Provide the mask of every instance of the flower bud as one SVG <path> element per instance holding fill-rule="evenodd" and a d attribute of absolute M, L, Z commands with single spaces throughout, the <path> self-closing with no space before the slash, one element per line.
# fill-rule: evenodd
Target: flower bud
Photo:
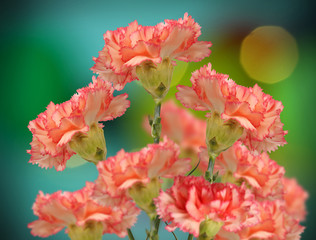
<path fill-rule="evenodd" d="M 210 219 L 206 219 L 200 223 L 199 230 L 199 235 L 198 240 L 212 240 L 213 238 L 218 232 L 221 228 L 223 224 L 223 222 L 217 222 Z"/>
<path fill-rule="evenodd" d="M 136 67 L 136 72 L 139 79 L 146 91 L 150 93 L 156 101 L 161 101 L 165 96 L 169 90 L 172 78 L 173 70 L 173 66 L 171 63 L 169 58 L 164 58 L 160 64 L 155 64 L 150 61 L 146 61 L 142 63 Z"/>
<path fill-rule="evenodd" d="M 160 181 L 156 178 L 152 178 L 149 183 L 146 184 L 142 183 L 137 183 L 132 186 L 129 190 L 129 194 L 140 208 L 145 211 L 150 218 L 150 219 L 154 219 L 156 216 L 156 209 L 155 205 L 153 201 L 154 198 L 158 197 L 161 186 Z"/>
<path fill-rule="evenodd" d="M 92 123 L 90 126 L 89 130 L 87 133 L 83 133 L 79 132 L 74 135 L 69 143 L 69 145 L 73 151 L 74 151 L 87 161 L 92 162 L 96 164 L 101 160 L 105 160 L 107 151 L 105 141 L 103 129 L 99 127 L 97 123 Z"/>
<path fill-rule="evenodd" d="M 103 226 L 101 222 L 91 221 L 87 222 L 86 222 L 84 226 L 80 226 L 74 225 L 69 226 L 68 229 L 69 230 L 68 234 L 71 240 L 98 240 L 102 239 L 103 231 Z"/>
<path fill-rule="evenodd" d="M 209 154 L 216 156 L 230 147 L 240 138 L 243 132 L 243 129 L 237 121 L 233 119 L 225 120 L 221 119 L 220 114 L 214 111 L 211 116 L 207 120 L 206 138 L 206 142 Z"/>

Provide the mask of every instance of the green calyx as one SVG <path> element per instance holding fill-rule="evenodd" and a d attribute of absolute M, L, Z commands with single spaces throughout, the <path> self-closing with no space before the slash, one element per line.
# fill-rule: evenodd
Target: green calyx
<path fill-rule="evenodd" d="M 156 178 L 152 178 L 150 182 L 146 184 L 142 183 L 137 183 L 132 186 L 129 190 L 129 194 L 140 208 L 145 211 L 150 218 L 150 219 L 154 219 L 156 216 L 156 208 L 153 201 L 154 198 L 158 197 L 161 186 L 160 181 Z"/>
<path fill-rule="evenodd" d="M 136 67 L 136 73 L 139 79 L 146 91 L 150 93 L 153 97 L 155 101 L 161 101 L 165 96 L 169 90 L 172 78 L 173 70 L 173 66 L 171 63 L 169 58 L 164 58 L 161 63 L 155 64 L 151 61 L 146 61 L 142 63 Z"/>
<path fill-rule="evenodd" d="M 210 156 L 216 156 L 230 147 L 242 136 L 243 129 L 237 121 L 230 119 L 225 121 L 221 119 L 220 114 L 214 111 L 211 116 L 207 119 L 206 142 L 208 150 Z"/>
<path fill-rule="evenodd" d="M 218 233 L 221 228 L 223 224 L 222 222 L 218 222 L 208 219 L 207 219 L 200 223 L 199 230 L 199 235 L 198 240 L 212 240 L 217 233 Z"/>
<path fill-rule="evenodd" d="M 90 126 L 89 130 L 87 133 L 83 133 L 79 132 L 74 135 L 69 143 L 69 145 L 73 151 L 74 151 L 87 161 L 92 162 L 95 164 L 102 160 L 105 160 L 107 151 L 106 146 L 103 129 L 99 127 L 97 123 L 92 123 Z"/>
<path fill-rule="evenodd" d="M 88 221 L 84 226 L 70 225 L 68 228 L 68 234 L 71 240 L 100 240 L 102 239 L 103 231 L 103 227 L 102 223 L 94 221 Z"/>

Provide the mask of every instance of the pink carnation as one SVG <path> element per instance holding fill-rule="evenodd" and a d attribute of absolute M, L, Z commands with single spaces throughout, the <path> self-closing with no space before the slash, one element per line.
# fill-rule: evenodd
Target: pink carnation
<path fill-rule="evenodd" d="M 27 225 L 31 230 L 32 235 L 36 236 L 45 237 L 55 234 L 64 228 L 72 225 L 83 226 L 89 221 L 101 222 L 103 226 L 103 233 L 114 233 L 121 237 L 127 236 L 127 228 L 130 228 L 136 222 L 139 211 L 132 202 L 126 200 L 122 201 L 120 205 L 116 207 L 106 206 L 102 206 L 91 199 L 91 195 L 94 183 L 87 183 L 86 187 L 76 192 L 63 192 L 59 191 L 50 195 L 48 194 L 45 195 L 40 191 L 33 206 L 34 214 L 40 218 Z"/>
<path fill-rule="evenodd" d="M 222 176 L 231 174 L 237 183 L 241 180 L 246 181 L 247 184 L 252 187 L 252 190 L 257 198 L 271 199 L 282 198 L 283 194 L 283 188 L 282 179 L 285 172 L 284 168 L 280 166 L 274 161 L 269 158 L 268 154 L 264 153 L 257 155 L 252 154 L 249 150 L 238 141 L 234 145 L 224 152 L 223 152 L 216 158 L 214 170 L 219 172 Z M 207 149 L 201 149 L 200 158 L 205 161 L 208 159 Z"/>
<path fill-rule="evenodd" d="M 260 239 L 275 240 L 296 240 L 300 239 L 300 235 L 303 231 L 304 227 L 300 226 L 298 221 L 297 221 L 288 214 L 285 209 L 284 202 L 280 200 L 275 201 L 271 202 L 268 201 L 259 203 L 259 207 L 260 213 L 259 215 L 260 219 L 259 223 L 253 226 L 244 229 L 239 232 L 240 238 L 242 240 Z"/>
<path fill-rule="evenodd" d="M 202 177 L 182 177 L 180 176 L 175 178 L 173 186 L 165 192 L 161 192 L 156 201 L 157 212 L 164 221 L 172 222 L 165 228 L 169 231 L 173 231 L 178 226 L 182 231 L 192 233 L 195 237 L 199 237 L 199 224 L 207 218 L 214 221 L 223 223 L 222 229 L 231 232 L 235 232 L 245 227 L 253 225 L 258 222 L 257 215 L 257 207 L 252 194 L 244 186 L 238 187 L 232 184 L 215 183 L 211 184 Z"/>
<path fill-rule="evenodd" d="M 206 122 L 197 118 L 191 114 L 186 110 L 177 106 L 172 100 L 162 103 L 161 114 L 161 126 L 162 124 L 161 136 L 166 136 L 177 143 L 180 146 L 182 154 L 184 153 L 185 155 L 197 158 L 200 146 L 206 146 L 205 142 L 206 126 Z M 151 133 L 151 129 L 147 117 L 143 124 L 144 127 L 149 134 Z M 199 163 L 200 169 L 205 171 L 208 165 L 208 161 Z"/>
<path fill-rule="evenodd" d="M 120 90 L 124 87 L 126 83 L 137 79 L 135 67 L 145 61 L 150 61 L 156 64 L 167 58 L 171 59 L 177 59 L 183 61 L 193 61 L 197 62 L 210 55 L 211 52 L 209 48 L 212 43 L 197 40 L 201 33 L 199 25 L 186 13 L 183 19 L 175 20 L 165 20 L 165 23 L 160 23 L 155 26 L 141 26 L 135 21 L 129 24 L 129 26 L 120 28 L 114 31 L 107 31 L 104 35 L 105 45 L 102 51 L 99 52 L 99 58 L 93 58 L 95 65 L 90 69 L 105 79 L 111 81 L 116 89 Z"/>
<path fill-rule="evenodd" d="M 308 193 L 297 183 L 296 179 L 292 179 L 284 178 L 282 180 L 284 187 L 284 197 L 286 204 L 286 209 L 289 214 L 296 219 L 296 220 L 301 221 L 305 220 L 306 214 L 306 201 L 308 197 Z"/>
<path fill-rule="evenodd" d="M 94 123 L 111 120 L 122 115 L 130 105 L 130 101 L 126 100 L 128 94 L 124 94 L 113 97 L 114 90 L 109 82 L 104 81 L 99 78 L 95 79 L 93 76 L 93 82 L 87 87 L 77 90 L 77 93 L 70 100 L 60 104 L 55 104 L 51 102 L 47 107 L 46 111 L 38 115 L 38 118 L 30 122 L 28 127 L 33 135 L 33 139 L 31 143 L 31 150 L 26 151 L 31 154 L 30 163 L 37 164 L 41 167 L 50 168 L 54 166 L 57 171 L 65 170 L 66 162 L 74 153 L 69 146 L 69 142 L 76 133 L 80 132 L 84 133 L 89 131 L 89 126 Z"/>
<path fill-rule="evenodd" d="M 283 125 L 280 120 L 280 114 L 283 109 L 282 103 L 273 99 L 268 95 L 263 93 L 261 88 L 257 85 L 252 88 L 248 88 L 238 85 L 226 75 L 217 73 L 211 69 L 211 64 L 209 64 L 194 72 L 191 77 L 192 87 L 182 86 L 178 86 L 179 91 L 176 95 L 178 100 L 185 106 L 196 110 L 207 111 L 215 111 L 221 114 L 222 119 L 226 120 L 231 119 L 237 120 L 245 130 L 241 139 L 251 150 L 260 152 L 263 151 L 274 151 L 279 146 L 286 144 L 284 136 L 288 131 L 283 131 Z"/>
<path fill-rule="evenodd" d="M 99 162 L 97 166 L 99 173 L 96 183 L 94 198 L 100 202 L 106 204 L 110 202 L 119 202 L 122 196 L 126 196 L 128 189 L 132 187 L 135 183 L 141 183 L 145 184 L 149 183 L 151 179 L 159 177 L 172 178 L 175 176 L 184 174 L 190 170 L 190 159 L 180 159 L 179 157 L 180 151 L 178 146 L 174 143 L 166 138 L 158 144 L 151 144 L 139 151 L 140 152 L 126 153 L 123 149 L 119 151 L 116 156 L 110 157 L 105 161 Z"/>

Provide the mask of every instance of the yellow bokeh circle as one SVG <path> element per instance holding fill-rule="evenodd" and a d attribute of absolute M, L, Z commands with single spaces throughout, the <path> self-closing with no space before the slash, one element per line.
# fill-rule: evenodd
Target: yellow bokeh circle
<path fill-rule="evenodd" d="M 241 47 L 240 58 L 242 66 L 250 77 L 258 81 L 266 83 L 275 83 L 283 80 L 290 76 L 296 66 L 298 59 L 298 51 L 297 44 L 293 36 L 283 28 L 276 26 L 264 26 L 254 29 L 243 41 Z"/>

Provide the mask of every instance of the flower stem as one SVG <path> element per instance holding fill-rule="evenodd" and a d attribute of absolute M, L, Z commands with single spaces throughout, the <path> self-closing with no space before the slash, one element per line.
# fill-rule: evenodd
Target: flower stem
<path fill-rule="evenodd" d="M 154 118 L 151 123 L 151 133 L 154 140 L 154 143 L 158 144 L 160 140 L 161 128 L 161 120 L 160 116 L 161 106 L 161 100 L 156 100 L 155 103 Z M 156 218 L 150 220 L 150 230 L 151 231 L 147 232 L 147 239 L 152 240 L 158 240 L 159 238 L 158 234 L 160 222 L 160 220 L 158 216 L 156 216 Z"/>
<path fill-rule="evenodd" d="M 193 235 L 191 234 L 189 234 L 187 240 L 193 240 Z"/>
<path fill-rule="evenodd" d="M 150 220 L 150 231 L 147 232 L 147 236 L 146 240 L 148 239 L 149 240 L 159 240 L 158 232 L 159 230 L 160 220 L 158 216 L 156 216 L 156 218 Z"/>
<path fill-rule="evenodd" d="M 135 239 L 132 233 L 131 229 L 127 229 L 128 235 L 129 240 L 135 240 Z"/>
<path fill-rule="evenodd" d="M 213 183 L 214 181 L 214 168 L 216 156 L 212 155 L 210 155 L 209 160 L 207 171 L 205 173 L 205 179 L 210 182 Z"/>
<path fill-rule="evenodd" d="M 175 239 L 175 240 L 179 240 L 178 239 L 175 233 L 173 231 L 170 233 L 172 233 Z M 168 223 L 165 221 L 164 223 L 168 226 Z"/>
<path fill-rule="evenodd" d="M 153 121 L 151 125 L 151 133 L 154 140 L 154 143 L 159 143 L 161 131 L 161 120 L 160 115 L 161 105 L 161 101 L 156 101 L 155 109 L 154 113 L 154 117 Z"/>
<path fill-rule="evenodd" d="M 187 175 L 188 176 L 190 176 L 198 167 L 200 163 L 200 158 L 197 164 Z"/>

